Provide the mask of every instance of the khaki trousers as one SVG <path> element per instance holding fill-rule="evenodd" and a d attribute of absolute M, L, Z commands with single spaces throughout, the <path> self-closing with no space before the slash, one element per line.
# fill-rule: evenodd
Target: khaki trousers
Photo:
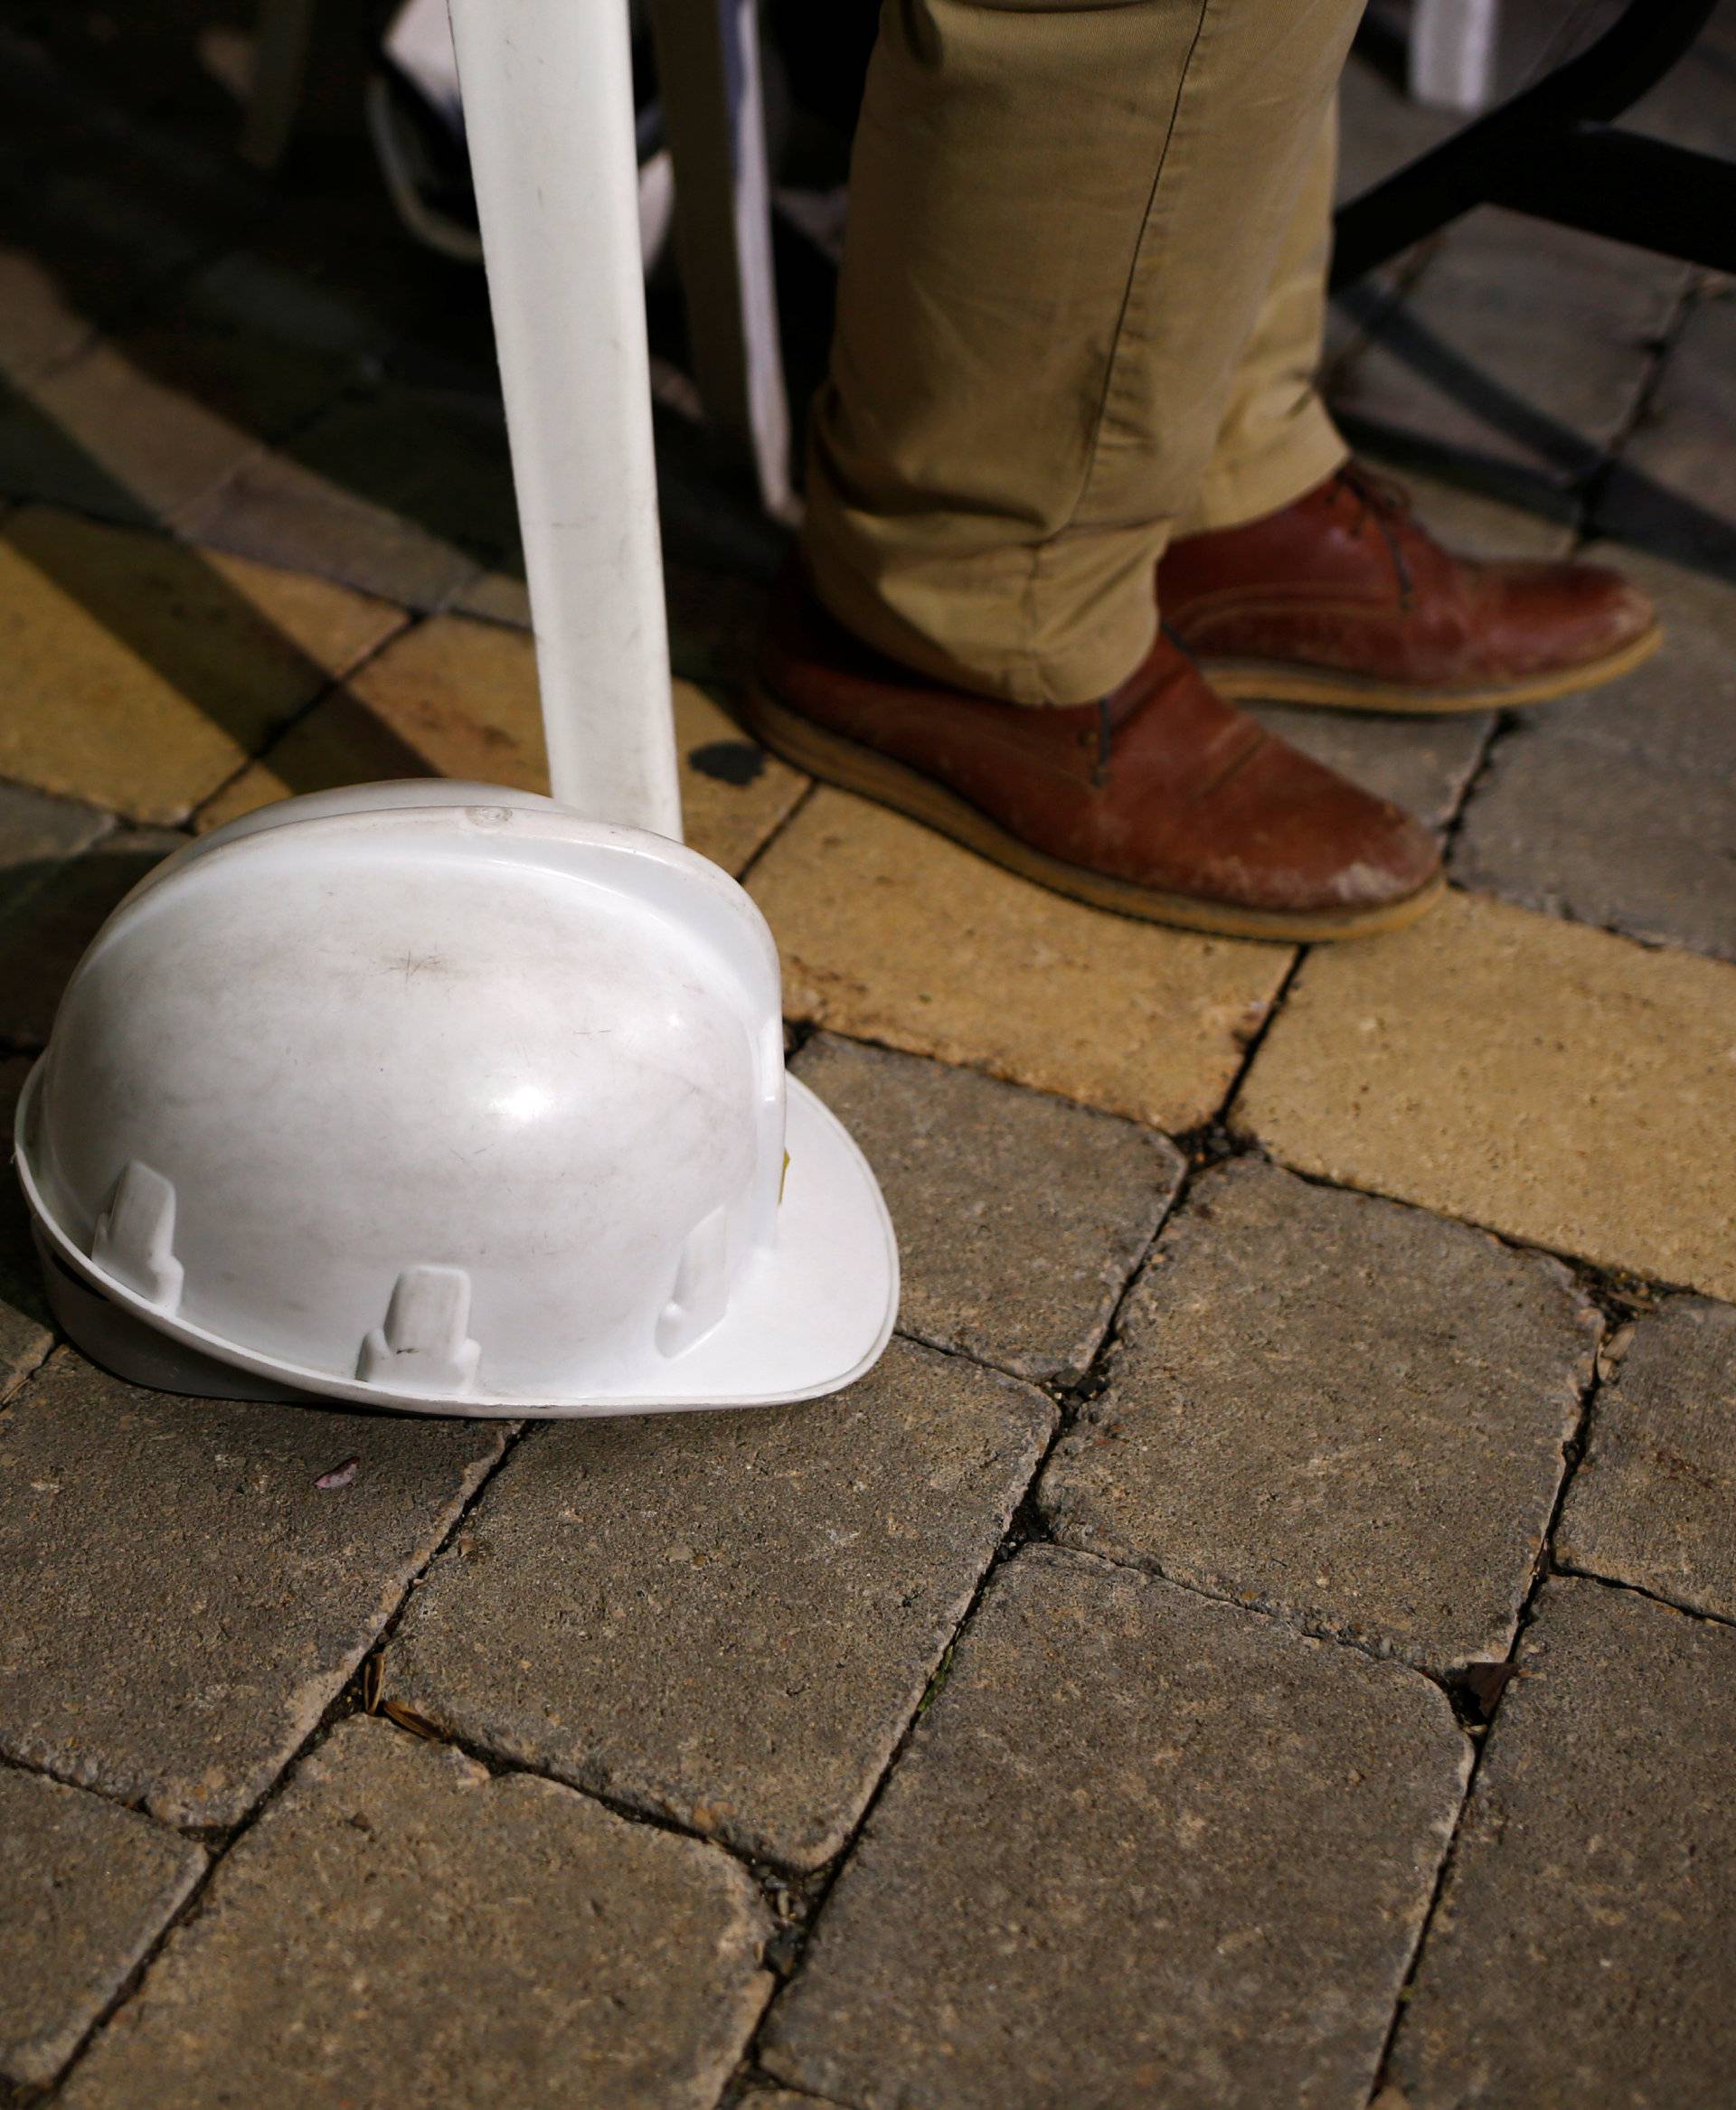
<path fill-rule="evenodd" d="M 1363 0 L 886 0 L 856 140 L 832 372 L 814 410 L 805 542 L 817 593 L 846 626 L 894 657 L 948 682 L 1022 703 L 1078 704 L 1105 693 L 1134 670 L 1156 635 L 1153 568 L 1171 533 L 1245 521 L 1280 507 L 1333 472 L 1347 453 L 1316 392 L 1330 231 L 1335 88 Z"/>

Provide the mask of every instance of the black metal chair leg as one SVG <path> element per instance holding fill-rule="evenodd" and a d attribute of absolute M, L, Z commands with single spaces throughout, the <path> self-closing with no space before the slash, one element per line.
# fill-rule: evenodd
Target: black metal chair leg
<path fill-rule="evenodd" d="M 1481 203 L 1493 203 L 1719 268 L 1736 268 L 1736 163 L 1622 131 L 1609 122 L 1646 92 L 1679 60 L 1703 30 L 1716 0 L 1632 0 L 1618 21 L 1588 49 L 1339 211 L 1331 285 L 1340 288 Z"/>

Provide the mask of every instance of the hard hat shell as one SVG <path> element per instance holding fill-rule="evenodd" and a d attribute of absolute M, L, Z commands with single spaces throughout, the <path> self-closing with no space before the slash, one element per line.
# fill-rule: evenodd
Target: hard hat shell
<path fill-rule="evenodd" d="M 874 1178 L 836 1118 L 784 1070 L 777 950 L 744 890 L 702 857 L 661 836 L 582 821 L 548 800 L 483 785 L 375 785 L 288 801 L 231 824 L 169 858 L 122 902 L 80 962 L 20 1104 L 15 1155 L 63 1319 L 99 1359 L 182 1389 L 307 1393 L 432 1411 L 523 1415 L 775 1403 L 835 1389 L 870 1367 L 888 1340 L 897 1304 L 896 1247 Z"/>

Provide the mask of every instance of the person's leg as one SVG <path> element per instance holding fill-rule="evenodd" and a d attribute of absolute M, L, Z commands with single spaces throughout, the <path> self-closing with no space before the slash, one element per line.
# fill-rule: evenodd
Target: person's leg
<path fill-rule="evenodd" d="M 1076 704 L 1107 692 L 1142 659 L 1155 631 L 1151 571 L 1170 529 L 1192 509 L 1212 455 L 1226 400 L 1318 160 L 1320 135 L 1361 5 L 1353 0 L 888 0 L 858 129 L 832 375 L 815 410 L 805 551 L 819 598 L 852 632 L 907 666 L 986 694 L 1032 704 Z"/>
<path fill-rule="evenodd" d="M 1269 290 L 1229 389 L 1214 451 L 1192 508 L 1161 560 L 1156 590 L 1165 620 L 1223 694 L 1401 712 L 1467 711 L 1539 701 L 1614 678 L 1649 654 L 1659 636 L 1649 604 L 1612 571 L 1581 563 L 1477 562 L 1457 556 L 1429 536 L 1398 486 L 1355 466 L 1316 391 L 1326 311 L 1336 125 L 1326 130 L 1298 194 Z"/>
<path fill-rule="evenodd" d="M 1335 97 L 1297 193 L 1265 296 L 1230 383 L 1212 457 L 1185 517 L 1175 528 L 1178 537 L 1238 525 L 1288 505 L 1330 477 L 1351 455 L 1318 393 L 1326 313 L 1338 127 Z"/>
<path fill-rule="evenodd" d="M 1292 749 L 1215 693 L 1157 624 L 1153 568 L 1174 525 L 1194 504 L 1297 216 L 1359 0 L 889 0 L 858 134 L 832 375 L 816 408 L 805 545 L 775 594 L 742 714 L 751 730 L 798 768 L 898 809 L 1019 872 L 1086 901 L 1155 920 L 1244 936 L 1315 940 L 1395 928 L 1422 913 L 1442 889 L 1438 846 L 1414 819 Z"/>

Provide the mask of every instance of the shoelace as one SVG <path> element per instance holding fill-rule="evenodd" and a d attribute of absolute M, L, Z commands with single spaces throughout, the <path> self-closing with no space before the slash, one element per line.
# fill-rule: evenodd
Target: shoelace
<path fill-rule="evenodd" d="M 1399 585 L 1401 608 L 1408 611 L 1414 601 L 1414 579 L 1402 546 L 1399 525 L 1408 522 L 1410 509 L 1408 495 L 1401 486 L 1353 461 L 1345 463 L 1335 478 L 1335 492 L 1342 490 L 1358 507 L 1352 526 L 1359 533 L 1364 520 L 1372 520 L 1386 544 Z"/>

